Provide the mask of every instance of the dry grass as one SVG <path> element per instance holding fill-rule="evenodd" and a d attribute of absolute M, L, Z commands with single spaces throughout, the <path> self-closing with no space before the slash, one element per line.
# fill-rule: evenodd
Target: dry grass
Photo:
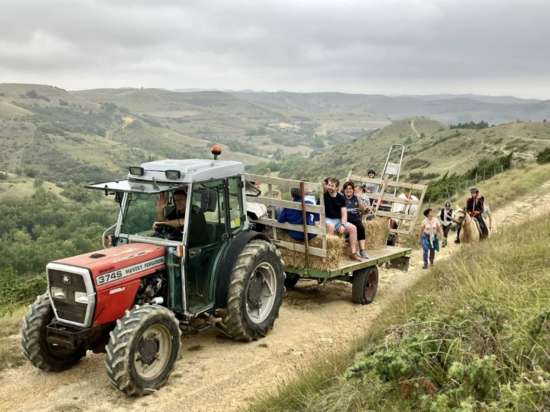
<path fill-rule="evenodd" d="M 541 194 L 547 192 L 550 188 L 543 185 L 550 180 L 550 164 L 542 165 L 533 164 L 523 167 L 515 168 L 495 176 L 485 181 L 478 184 L 481 193 L 485 198 L 488 203 L 493 209 L 504 205 L 510 202 L 518 199 L 530 193 L 537 193 Z M 457 205 L 465 205 L 469 193 L 464 192 L 457 195 Z"/>
<path fill-rule="evenodd" d="M 12 368 L 22 365 L 25 360 L 20 349 L 20 341 L 19 332 L 22 320 L 27 310 L 27 307 L 21 307 L 7 315 L 0 317 L 0 370 Z"/>

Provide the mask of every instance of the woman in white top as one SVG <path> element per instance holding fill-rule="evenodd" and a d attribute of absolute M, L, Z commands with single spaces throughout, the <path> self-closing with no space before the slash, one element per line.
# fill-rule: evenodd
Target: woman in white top
<path fill-rule="evenodd" d="M 425 219 L 422 221 L 420 240 L 423 250 L 423 269 L 428 269 L 428 258 L 430 264 L 433 265 L 435 257 L 435 252 L 439 250 L 439 244 L 438 235 L 443 239 L 443 233 L 442 226 L 438 219 L 435 217 L 432 209 L 428 207 L 424 212 Z"/>

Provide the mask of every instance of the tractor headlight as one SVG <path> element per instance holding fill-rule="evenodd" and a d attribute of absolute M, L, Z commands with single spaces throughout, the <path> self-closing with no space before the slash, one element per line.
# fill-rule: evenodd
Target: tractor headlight
<path fill-rule="evenodd" d="M 75 302 L 83 304 L 88 304 L 88 297 L 86 292 L 82 292 L 76 291 L 74 293 L 74 298 Z"/>
<path fill-rule="evenodd" d="M 64 289 L 60 287 L 56 287 L 54 286 L 50 288 L 50 291 L 52 298 L 56 299 L 65 300 L 66 298 L 66 293 Z"/>
<path fill-rule="evenodd" d="M 165 170 L 165 175 L 168 180 L 179 180 L 181 177 L 181 172 L 177 170 L 167 170 L 166 172 Z"/>

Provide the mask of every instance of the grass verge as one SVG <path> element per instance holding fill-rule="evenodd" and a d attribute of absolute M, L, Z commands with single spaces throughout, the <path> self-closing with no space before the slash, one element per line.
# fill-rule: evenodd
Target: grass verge
<path fill-rule="evenodd" d="M 478 184 L 481 193 L 489 204 L 494 209 L 539 190 L 543 184 L 549 181 L 550 171 L 550 164 L 546 165 L 540 165 L 533 164 L 522 167 L 518 167 L 497 175 L 489 179 Z M 456 197 L 459 199 L 458 205 L 465 206 L 469 193 L 463 192 Z"/>
<path fill-rule="evenodd" d="M 452 257 L 440 263 L 393 305 L 389 305 L 360 344 L 360 349 L 323 359 L 292 381 L 282 386 L 277 394 L 260 399 L 251 407 L 252 411 L 280 411 L 295 410 L 318 411 L 374 410 L 397 411 L 421 410 L 436 411 L 535 411 L 550 410 L 550 256 L 547 245 L 550 240 L 550 216 L 543 216 L 520 226 L 508 228 L 489 240 L 478 245 L 464 246 Z"/>
<path fill-rule="evenodd" d="M 19 331 L 21 326 L 21 322 L 27 310 L 27 307 L 19 307 L 19 308 L 10 313 L 0 317 L 0 371 L 6 369 L 17 367 L 24 363 L 25 359 L 20 348 L 20 342 Z"/>

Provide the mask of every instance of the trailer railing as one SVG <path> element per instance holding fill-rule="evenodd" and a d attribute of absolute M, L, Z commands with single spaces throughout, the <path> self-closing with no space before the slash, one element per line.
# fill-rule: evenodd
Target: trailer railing
<path fill-rule="evenodd" d="M 249 183 L 268 189 L 259 196 L 247 196 L 247 201 L 259 203 L 265 205 L 267 209 L 267 216 L 251 219 L 254 223 L 263 225 L 270 228 L 272 241 L 278 246 L 305 254 L 306 269 L 308 263 L 309 255 L 317 256 L 323 258 L 327 257 L 327 236 L 325 210 L 322 199 L 323 193 L 322 184 L 298 180 L 287 179 L 276 177 L 251 174 L 245 174 L 245 178 Z M 388 179 L 374 179 L 349 173 L 348 179 L 360 184 L 378 184 L 379 190 L 375 193 L 369 194 L 374 200 L 374 215 L 393 219 L 397 226 L 390 229 L 390 233 L 410 235 L 414 230 L 427 187 L 426 185 L 403 182 L 395 182 Z M 276 210 L 283 208 L 301 211 L 303 218 L 303 224 L 278 223 Z M 304 243 L 290 242 L 280 237 L 277 229 L 304 233 Z M 296 201 L 282 199 L 282 193 L 289 193 L 291 188 L 298 188 L 301 194 L 301 201 Z M 314 213 L 319 215 L 319 225 L 307 225 L 307 213 Z M 404 191 L 409 188 L 418 200 L 404 198 L 394 194 L 400 190 Z M 307 234 L 316 234 L 321 240 L 321 246 L 311 246 Z M 305 197 L 311 194 L 321 201 L 317 204 L 309 204 L 305 202 Z"/>

